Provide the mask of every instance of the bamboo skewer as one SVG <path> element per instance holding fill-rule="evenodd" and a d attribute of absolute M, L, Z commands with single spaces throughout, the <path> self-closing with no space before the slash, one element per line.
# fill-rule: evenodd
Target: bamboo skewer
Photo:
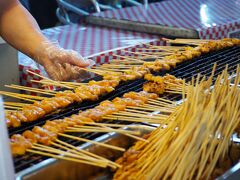
<path fill-rule="evenodd" d="M 144 58 L 148 58 L 152 57 L 157 58 L 157 56 L 146 54 L 142 52 L 134 52 L 122 50 L 124 52 L 125 52 L 138 55 L 144 56 Z"/>
<path fill-rule="evenodd" d="M 130 133 L 127 131 L 128 132 L 122 131 L 124 132 L 120 131 L 114 131 L 116 130 L 111 127 L 126 127 L 126 125 L 120 125 L 112 124 L 108 125 L 110 124 L 100 123 L 86 123 L 84 124 L 88 124 L 104 128 L 109 130 L 109 132 L 117 132 L 122 134 L 126 136 L 128 136 L 134 139 L 147 142 L 146 140 L 140 137 L 133 135 L 134 133 Z M 83 126 L 79 126 L 77 125 L 74 127 L 80 127 L 80 128 Z M 139 132 L 138 132 L 135 134 L 139 135 Z M 131 126 L 131 128 L 134 128 L 134 126 Z M 136 128 L 140 128 L 138 127 L 140 126 L 136 127 Z M 94 129 L 96 128 L 95 126 Z"/>
<path fill-rule="evenodd" d="M 48 90 L 46 90 L 35 88 L 26 87 L 22 86 L 15 85 L 11 84 L 13 85 L 5 85 L 5 87 L 7 87 L 20 90 L 25 90 L 26 91 L 39 93 L 49 95 L 54 95 L 54 93 Z"/>
<path fill-rule="evenodd" d="M 35 102 L 38 100 L 34 100 L 19 96 L 20 95 L 11 94 L 6 92 L 0 91 L 0 94 L 7 96 L 13 97 L 17 99 L 21 99 L 25 101 Z"/>
<path fill-rule="evenodd" d="M 173 110 L 166 109 L 162 109 L 158 107 L 137 107 L 127 106 L 128 109 L 141 110 L 156 111 L 168 112 L 169 113 L 173 112 Z"/>
<path fill-rule="evenodd" d="M 0 94 L 14 97 L 19 97 L 28 99 L 37 100 L 41 100 L 45 99 L 45 97 L 35 96 L 22 94 L 9 92 L 1 91 L 0 90 Z"/>
<path fill-rule="evenodd" d="M 83 150 L 72 145 L 62 141 L 58 139 L 55 141 L 58 142 L 58 143 L 70 148 L 77 151 L 87 155 L 91 157 L 96 158 L 102 160 L 104 160 L 108 162 L 113 165 L 118 166 L 116 167 L 121 167 L 116 163 L 111 161 L 100 156 L 95 154 L 88 151 Z"/>
<path fill-rule="evenodd" d="M 45 85 L 52 86 L 63 87 L 69 89 L 75 89 L 71 86 L 68 86 L 64 84 L 53 82 L 55 81 L 48 81 L 40 80 L 42 81 L 31 80 L 31 82 L 33 82 Z"/>
<path fill-rule="evenodd" d="M 33 153 L 45 156 L 51 157 L 56 159 L 60 159 L 69 161 L 73 161 L 74 162 L 87 164 L 101 167 L 107 167 L 105 166 L 100 165 L 102 164 L 92 163 L 88 161 L 81 160 L 73 158 L 61 156 L 59 155 L 49 153 L 35 150 L 29 149 L 28 148 L 27 152 Z"/>
<path fill-rule="evenodd" d="M 66 130 L 66 132 L 115 132 L 125 134 L 125 133 L 130 134 L 139 135 L 139 132 L 130 131 L 126 130 L 112 129 L 114 128 L 108 129 L 110 128 L 101 128 L 97 127 L 85 126 L 85 125 L 80 127 L 78 126 L 79 127 L 74 126 L 76 127 L 71 127 Z"/>
<path fill-rule="evenodd" d="M 31 148 L 35 149 L 49 152 L 54 153 L 61 155 L 69 156 L 74 158 L 83 159 L 81 160 L 97 161 L 100 163 L 102 163 L 98 160 L 91 157 L 87 156 L 82 153 L 81 154 L 77 153 L 71 149 L 65 147 L 56 143 L 52 142 L 51 144 L 55 146 L 60 147 L 62 149 L 68 150 L 66 151 L 65 151 L 51 147 L 45 145 L 37 144 L 33 144 L 35 145 Z M 106 162 L 103 163 L 106 165 Z"/>
<path fill-rule="evenodd" d="M 134 60 L 140 62 L 145 62 L 145 61 L 135 58 L 123 56 L 114 54 L 112 55 L 114 56 L 127 59 L 132 60 Z"/>
<path fill-rule="evenodd" d="M 15 110 L 21 110 L 23 108 L 19 107 L 13 106 L 4 105 L 4 108 Z"/>
<path fill-rule="evenodd" d="M 72 139 L 78 140 L 80 141 L 87 142 L 98 145 L 108 148 L 120 151 L 125 151 L 125 149 L 123 148 L 118 147 L 107 144 L 102 143 L 86 139 L 78 137 L 77 137 L 70 135 L 59 133 L 60 136 L 66 137 Z"/>

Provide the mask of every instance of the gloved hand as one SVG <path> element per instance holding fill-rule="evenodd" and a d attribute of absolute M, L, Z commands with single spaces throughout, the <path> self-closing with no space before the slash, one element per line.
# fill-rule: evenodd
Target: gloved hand
<path fill-rule="evenodd" d="M 94 63 L 93 62 L 92 60 L 84 59 L 80 54 L 75 51 L 71 50 L 66 50 L 62 48 L 56 43 L 44 42 L 40 47 L 36 53 L 35 59 L 38 63 L 42 65 L 49 76 L 51 78 L 55 80 L 64 81 L 72 79 L 77 79 L 81 74 L 85 72 L 82 68 L 85 68 Z"/>

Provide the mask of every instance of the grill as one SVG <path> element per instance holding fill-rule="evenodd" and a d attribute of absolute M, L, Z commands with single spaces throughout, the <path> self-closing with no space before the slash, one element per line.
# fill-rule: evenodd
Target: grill
<path fill-rule="evenodd" d="M 232 47 L 219 52 L 215 52 L 196 58 L 191 61 L 184 62 L 171 71 L 167 71 L 156 74 L 157 75 L 163 75 L 169 73 L 179 78 L 183 78 L 187 81 L 191 80 L 192 77 L 196 77 L 199 72 L 202 76 L 205 75 L 206 77 L 210 76 L 214 63 L 217 63 L 216 71 L 213 79 L 224 70 L 228 63 L 228 73 L 233 73 L 240 61 L 240 47 Z M 9 131 L 10 135 L 16 133 L 20 133 L 26 130 L 32 128 L 36 125 L 42 125 L 47 120 L 62 118 L 78 112 L 78 111 L 87 109 L 92 108 L 97 105 L 104 100 L 110 100 L 116 97 L 120 97 L 125 93 L 131 91 L 138 91 L 142 90 L 142 86 L 145 81 L 146 80 L 141 79 L 130 82 L 123 83 L 118 86 L 115 91 L 107 95 L 103 96 L 96 102 L 87 102 L 80 104 L 82 105 L 76 104 L 71 106 L 58 114 L 52 115 L 40 120 L 31 123 L 25 124 L 19 128 L 11 129 Z M 14 158 L 15 171 L 18 172 L 38 163 L 48 158 L 46 157 L 37 155 L 29 153 L 20 157 Z M 103 133 L 79 133 L 79 137 L 94 139 Z M 181 95 L 166 94 L 162 97 L 172 100 L 177 100 L 181 99 Z M 74 140 L 62 138 L 61 140 L 73 145 L 78 146 L 82 144 L 81 142 Z M 101 79 L 98 75 L 93 80 L 99 80 Z M 117 124 L 119 122 L 113 121 Z"/>

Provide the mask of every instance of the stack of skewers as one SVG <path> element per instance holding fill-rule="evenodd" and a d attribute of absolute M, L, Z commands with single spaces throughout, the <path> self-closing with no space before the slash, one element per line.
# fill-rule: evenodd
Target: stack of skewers
<path fill-rule="evenodd" d="M 186 101 L 173 113 L 169 116 L 167 125 L 164 124 L 144 138 L 150 142 L 148 143 L 139 141 L 126 152 L 115 162 L 123 166 L 115 172 L 114 179 L 213 179 L 221 175 L 235 163 L 239 161 L 240 155 L 240 149 L 239 145 L 234 143 L 231 136 L 238 131 L 240 123 L 240 91 L 239 87 L 240 81 L 239 67 L 238 67 L 234 83 L 232 85 L 226 70 L 218 77 L 212 90 L 211 84 L 204 81 L 196 80 L 196 86 L 188 85 L 187 92 Z"/>

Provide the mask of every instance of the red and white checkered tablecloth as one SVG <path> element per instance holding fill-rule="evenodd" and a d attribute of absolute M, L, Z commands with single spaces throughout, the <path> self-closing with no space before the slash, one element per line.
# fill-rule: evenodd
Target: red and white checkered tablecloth
<path fill-rule="evenodd" d="M 221 38 L 230 36 L 235 37 L 239 37 L 240 33 L 240 0 L 169 0 L 156 3 L 149 4 L 147 8 L 144 5 L 131 7 L 110 11 L 106 11 L 98 13 L 91 15 L 97 17 L 104 19 L 104 18 L 120 20 L 124 20 L 144 23 L 149 24 L 159 25 L 163 25 L 171 27 L 178 27 L 195 30 L 199 33 L 199 37 L 203 39 Z"/>
<path fill-rule="evenodd" d="M 137 47 L 143 46 L 137 44 L 141 43 L 152 42 L 152 44 L 157 45 L 165 45 L 165 42 L 160 40 L 159 36 L 142 33 L 126 31 L 108 28 L 92 26 L 82 26 L 74 24 L 44 30 L 43 33 L 52 41 L 58 41 L 61 47 L 75 50 L 85 57 L 88 57 L 94 60 L 96 64 L 100 64 L 108 62 L 113 58 L 112 53 L 120 54 L 122 49 L 135 51 Z M 19 64 L 21 84 L 27 86 L 34 87 L 38 87 L 40 84 L 30 82 L 33 80 L 38 80 L 39 78 L 27 72 L 27 69 L 43 75 L 46 75 L 43 69 L 36 64 L 33 60 L 23 54 L 19 53 Z"/>

